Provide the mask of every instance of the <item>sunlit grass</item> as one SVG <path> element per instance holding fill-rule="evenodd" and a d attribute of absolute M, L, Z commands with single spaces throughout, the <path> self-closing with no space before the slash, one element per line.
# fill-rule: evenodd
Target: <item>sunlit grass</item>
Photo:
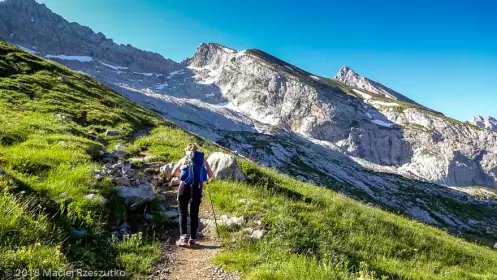
<path fill-rule="evenodd" d="M 98 183 L 91 171 L 102 168 L 102 163 L 98 162 L 98 153 L 101 149 L 118 142 L 127 141 L 132 134 L 141 129 L 164 123 L 159 117 L 127 100 L 84 75 L 75 73 L 57 64 L 25 53 L 0 41 L 0 167 L 8 173 L 0 176 L 0 269 L 63 269 L 67 268 L 118 269 L 128 270 L 131 276 L 149 273 L 152 261 L 158 258 L 159 246 L 145 237 L 120 243 L 113 242 L 106 224 L 109 219 L 125 219 L 126 211 L 122 200 L 117 196 L 108 179 Z M 101 194 L 110 199 L 107 204 L 84 198 L 89 193 Z M 72 229 L 88 231 L 81 241 L 70 237 Z M 120 135 L 116 137 L 105 137 L 105 131 L 110 129 L 119 131 Z M 61 75 L 67 79 L 67 83 L 59 82 Z M 126 248 L 130 241 L 134 246 Z"/>

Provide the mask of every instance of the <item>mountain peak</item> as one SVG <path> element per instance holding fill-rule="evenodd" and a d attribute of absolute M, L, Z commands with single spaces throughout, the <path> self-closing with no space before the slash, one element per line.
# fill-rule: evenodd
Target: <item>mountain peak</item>
<path fill-rule="evenodd" d="M 336 74 L 339 75 L 341 73 L 346 73 L 351 72 L 355 74 L 356 74 L 350 67 L 343 65 L 345 66 L 343 66 L 340 68 L 338 73 Z"/>
<path fill-rule="evenodd" d="M 365 90 L 387 98 L 417 104 L 417 103 L 401 94 L 377 82 L 360 75 L 353 70 L 347 66 L 342 66 L 337 73 L 334 79 L 339 82 L 344 84 L 350 86 Z"/>
<path fill-rule="evenodd" d="M 217 43 L 202 43 L 197 46 L 194 56 L 187 60 L 187 64 L 194 67 L 203 67 L 207 65 L 214 64 L 219 65 L 223 60 L 223 59 L 232 54 L 237 53 L 237 50 L 226 47 Z"/>
<path fill-rule="evenodd" d="M 471 122 L 473 124 L 479 127 L 493 130 L 497 130 L 497 119 L 496 119 L 493 117 L 489 116 L 485 117 L 481 116 L 474 116 Z"/>

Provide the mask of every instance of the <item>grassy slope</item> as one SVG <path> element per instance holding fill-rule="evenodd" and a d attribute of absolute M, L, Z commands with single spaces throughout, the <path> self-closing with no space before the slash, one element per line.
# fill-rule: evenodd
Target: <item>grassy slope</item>
<path fill-rule="evenodd" d="M 105 223 L 109 220 L 124 219 L 126 214 L 123 201 L 119 198 L 108 181 L 97 182 L 90 171 L 100 168 L 102 164 L 98 161 L 98 151 L 103 147 L 126 139 L 142 127 L 163 124 L 159 117 L 116 94 L 85 75 L 75 73 L 64 67 L 28 54 L 0 41 L 0 167 L 7 171 L 7 175 L 0 176 L 0 269 L 25 268 L 79 268 L 108 269 L 119 268 L 138 273 L 146 273 L 152 260 L 158 258 L 159 246 L 145 242 L 146 236 L 134 236 L 121 243 L 112 242 Z M 89 230 L 84 240 L 71 240 L 70 233 L 72 228 Z M 107 204 L 83 198 L 90 193 L 101 193 L 110 200 Z M 109 138 L 103 134 L 108 128 L 121 131 L 121 136 Z M 65 120 L 58 119 L 54 114 L 65 115 Z M 58 77 L 65 77 L 68 82 L 60 82 Z"/>
<path fill-rule="evenodd" d="M 66 267 L 121 268 L 138 273 L 147 273 L 148 263 L 157 258 L 158 246 L 147 242 L 138 236 L 121 243 L 111 242 L 104 223 L 113 216 L 124 218 L 127 213 L 108 182 L 97 183 L 89 171 L 102 165 L 96 160 L 99 147 L 128 139 L 134 132 L 145 126 L 156 126 L 151 135 L 137 140 L 131 150 L 147 148 L 148 152 L 169 161 L 182 157 L 181 148 L 192 139 L 191 135 L 164 122 L 155 115 L 135 105 L 83 75 L 73 73 L 53 63 L 44 61 L 0 42 L 0 138 L 0 165 L 10 175 L 0 177 L 0 188 L 5 191 L 0 197 L 0 262 L 3 268 L 62 268 Z M 216 260 L 232 268 L 241 270 L 248 279 L 357 279 L 360 273 L 365 275 L 388 276 L 393 279 L 490 279 L 497 274 L 497 252 L 462 241 L 434 228 L 373 208 L 362 205 L 329 190 L 302 183 L 242 160 L 243 167 L 250 179 L 245 183 L 218 181 L 211 184 L 215 204 L 222 212 L 245 216 L 249 223 L 261 218 L 264 225 L 271 230 L 269 235 L 260 242 L 250 243 L 242 233 L 225 231 L 226 249 Z M 81 242 L 67 238 L 72 227 L 89 229 L 88 237 Z M 106 205 L 82 199 L 86 193 L 101 193 L 111 199 Z M 109 128 L 119 129 L 122 133 L 118 139 L 105 138 L 102 133 Z M 203 150 L 209 153 L 219 148 L 202 141 Z M 68 120 L 60 121 L 52 113 L 61 113 L 68 116 Z M 238 203 L 240 197 L 253 201 L 250 206 Z M 69 83 L 60 83 L 56 78 L 62 75 L 68 78 Z M 81 119 L 83 111 L 89 112 L 86 122 Z M 234 237 L 241 239 L 236 243 L 227 242 Z"/>
<path fill-rule="evenodd" d="M 254 222 L 261 219 L 265 227 L 271 230 L 269 236 L 260 242 L 251 243 L 243 233 L 224 231 L 225 251 L 216 259 L 219 263 L 227 265 L 232 269 L 241 270 L 248 279 L 357 279 L 361 273 L 375 280 L 387 275 L 391 279 L 497 279 L 497 252 L 456 238 L 438 229 L 375 208 L 369 207 L 342 196 L 333 191 L 302 183 L 268 169 L 258 167 L 254 163 L 242 160 L 242 167 L 250 179 L 245 184 L 223 181 L 216 181 L 210 184 L 214 203 L 218 209 L 231 215 L 244 216 L 248 222 L 248 226 L 257 227 Z M 153 153 L 168 154 L 187 143 L 186 137 L 168 129 L 160 128 L 153 131 L 151 135 L 137 141 L 136 145 L 147 146 Z M 178 159 L 183 155 L 179 152 L 171 155 Z M 238 201 L 246 199 L 252 201 L 250 205 Z M 207 153 L 211 152 L 213 148 L 206 147 Z M 232 243 L 233 238 L 241 241 Z"/>

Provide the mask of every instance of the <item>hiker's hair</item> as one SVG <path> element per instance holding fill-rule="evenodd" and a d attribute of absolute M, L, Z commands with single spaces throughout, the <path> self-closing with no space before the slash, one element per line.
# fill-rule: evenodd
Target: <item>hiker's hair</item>
<path fill-rule="evenodd" d="M 196 143 L 190 143 L 186 146 L 185 151 L 197 151 L 198 149 L 198 147 Z"/>

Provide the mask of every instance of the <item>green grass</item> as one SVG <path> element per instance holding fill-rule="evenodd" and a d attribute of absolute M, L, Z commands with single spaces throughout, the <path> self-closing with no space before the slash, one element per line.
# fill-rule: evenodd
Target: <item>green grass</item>
<path fill-rule="evenodd" d="M 497 279 L 497 252 L 452 236 L 436 228 L 372 207 L 366 206 L 333 191 L 300 182 L 245 160 L 239 160 L 249 179 L 245 184 L 226 181 L 214 181 L 210 185 L 215 206 L 220 212 L 235 216 L 244 216 L 248 226 L 257 227 L 255 220 L 262 220 L 262 226 L 270 230 L 269 235 L 259 242 L 251 242 L 243 231 L 229 232 L 223 229 L 224 250 L 216 259 L 217 264 L 225 265 L 228 270 L 240 270 L 246 279 L 361 279 L 454 279 Z M 189 141 L 188 137 L 182 132 L 159 128 L 138 141 L 141 145 L 146 144 L 150 151 L 168 154 L 172 162 L 183 156 L 181 151 L 174 154 L 170 151 L 179 149 Z M 209 154 L 214 148 L 205 142 L 204 148 Z M 249 199 L 251 204 L 240 203 L 239 199 Z"/>
<path fill-rule="evenodd" d="M 361 273 L 369 275 L 370 279 L 380 279 L 384 277 L 391 279 L 497 279 L 497 252 L 459 239 L 437 229 L 375 208 L 363 205 L 329 190 L 302 183 L 267 169 L 262 169 L 249 162 L 243 162 L 243 168 L 250 178 L 247 183 L 216 182 L 211 184 L 215 205 L 225 212 L 243 216 L 250 222 L 262 218 L 263 224 L 272 231 L 266 238 L 258 242 L 250 242 L 246 237 L 234 244 L 229 241 L 239 233 L 225 233 L 226 250 L 217 257 L 217 262 L 226 265 L 231 269 L 241 270 L 248 279 L 358 279 Z M 248 199 L 253 203 L 249 206 L 243 205 L 238 202 L 241 198 Z"/>
<path fill-rule="evenodd" d="M 130 102 L 86 76 L 74 73 L 56 64 L 25 53 L 4 43 L 0 43 L 0 166 L 9 174 L 0 176 L 0 262 L 1 269 L 18 268 L 41 268 L 64 269 L 81 268 L 126 270 L 131 278 L 149 273 L 151 263 L 159 258 L 159 246 L 147 229 L 118 243 L 110 237 L 108 222 L 134 215 L 123 204 L 108 181 L 97 182 L 90 172 L 102 166 L 98 159 L 98 149 L 126 141 L 136 132 L 144 128 L 155 127 L 148 136 L 139 139 L 128 148 L 134 152 L 143 151 L 165 161 L 175 161 L 183 156 L 183 148 L 191 141 L 198 142 L 207 155 L 222 149 L 161 120 L 157 115 Z M 262 226 L 270 230 L 269 235 L 257 242 L 252 242 L 241 232 L 223 231 L 224 249 L 215 262 L 240 271 L 246 279 L 497 279 L 497 252 L 454 237 L 440 230 L 354 201 L 331 190 L 303 183 L 241 159 L 242 167 L 250 179 L 244 183 L 216 181 L 210 184 L 215 205 L 220 212 L 245 216 L 249 226 L 256 227 L 256 220 L 262 220 Z M 84 199 L 87 193 L 101 193 L 110 200 L 106 205 Z M 87 229 L 89 234 L 82 240 L 70 239 L 71 228 Z M 119 137 L 107 137 L 103 134 L 108 128 L 121 131 Z M 55 113 L 67 116 L 66 121 L 55 118 Z M 64 75 L 69 83 L 60 83 L 57 78 Z M 250 205 L 239 203 L 242 198 L 250 200 Z"/>
<path fill-rule="evenodd" d="M 134 236 L 121 243 L 113 242 L 108 227 L 108 220 L 126 219 L 126 208 L 108 180 L 97 182 L 91 171 L 103 168 L 98 159 L 98 150 L 127 140 L 141 128 L 166 124 L 156 115 L 125 99 L 87 76 L 75 73 L 57 64 L 26 53 L 0 41 L 0 165 L 8 174 L 0 176 L 0 269 L 26 269 L 30 268 L 63 269 L 88 268 L 95 269 L 122 269 L 128 271 L 130 278 L 150 272 L 150 264 L 159 257 L 159 244 L 150 236 Z M 110 199 L 105 205 L 98 201 L 88 200 L 83 197 L 91 193 L 101 194 Z M 72 229 L 83 229 L 89 232 L 82 240 L 72 240 L 70 234 Z M 104 132 L 109 129 L 119 130 L 121 136 L 107 137 Z M 68 83 L 61 83 L 58 77 L 67 77 Z M 56 114 L 64 115 L 65 120 L 58 118 Z"/>

